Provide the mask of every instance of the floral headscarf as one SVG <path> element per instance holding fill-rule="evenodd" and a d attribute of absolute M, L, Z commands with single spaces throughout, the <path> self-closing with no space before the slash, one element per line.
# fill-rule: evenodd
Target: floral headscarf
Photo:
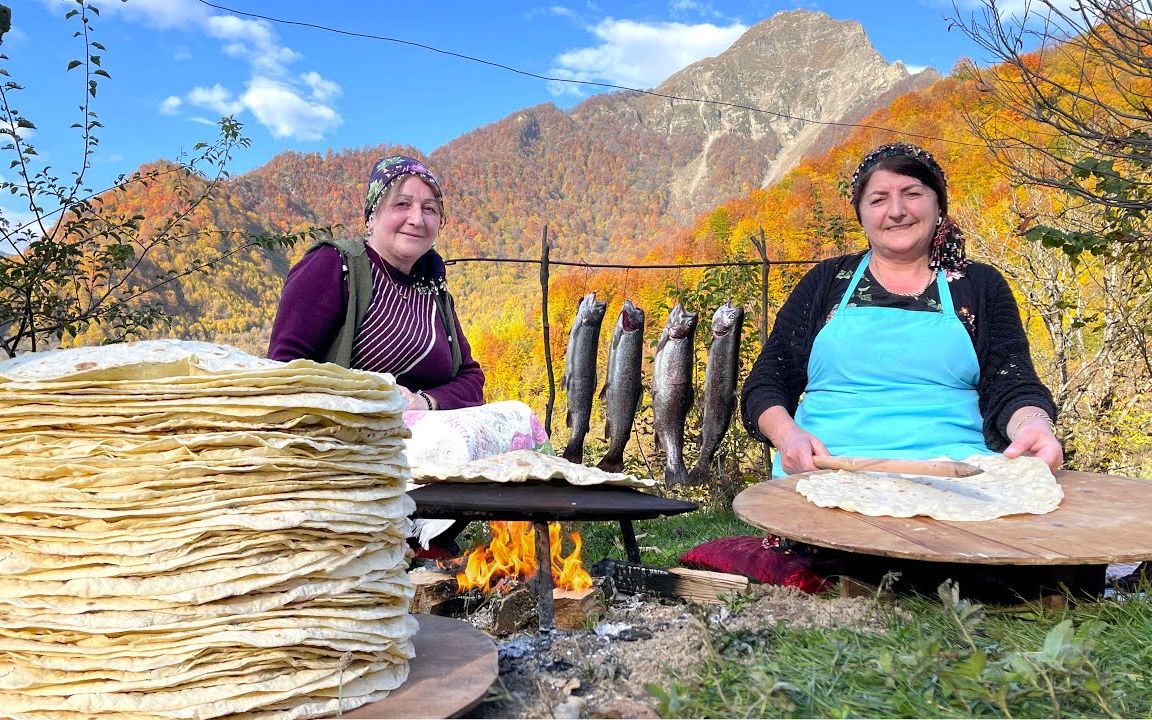
<path fill-rule="evenodd" d="M 413 158 L 402 155 L 395 155 L 380 159 L 373 167 L 369 178 L 366 192 L 364 217 L 367 222 L 380 198 L 384 196 L 389 186 L 398 178 L 411 175 L 419 177 L 431 187 L 437 199 L 443 205 L 443 195 L 438 177 L 423 163 Z"/>
<path fill-rule="evenodd" d="M 859 220 L 860 194 L 872 170 L 892 157 L 910 160 L 922 166 L 928 173 L 928 184 L 936 194 L 941 213 L 930 249 L 929 266 L 932 270 L 944 269 L 950 278 L 963 276 L 964 271 L 970 262 L 966 257 L 964 236 L 962 231 L 948 215 L 947 179 L 943 169 L 928 151 L 909 143 L 891 143 L 879 146 L 866 155 L 857 167 L 851 180 L 852 204 Z"/>

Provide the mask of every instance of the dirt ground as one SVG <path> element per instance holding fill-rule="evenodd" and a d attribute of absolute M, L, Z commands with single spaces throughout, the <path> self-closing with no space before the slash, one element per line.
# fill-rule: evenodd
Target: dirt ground
<path fill-rule="evenodd" d="M 810 627 L 834 626 L 882 630 L 872 598 L 824 598 L 805 594 L 792 588 L 754 585 L 747 602 L 733 610 L 725 604 L 693 604 L 682 600 L 618 594 L 608 600 L 605 614 L 588 630 L 539 633 L 533 629 L 495 638 L 499 655 L 499 678 L 485 699 L 463 717 L 480 718 L 657 718 L 656 701 L 643 687 L 648 684 L 666 685 L 686 670 L 699 654 L 709 623 L 735 630 L 769 627 L 781 623 Z M 468 618 L 475 626 L 490 632 L 492 619 L 481 609 Z"/>

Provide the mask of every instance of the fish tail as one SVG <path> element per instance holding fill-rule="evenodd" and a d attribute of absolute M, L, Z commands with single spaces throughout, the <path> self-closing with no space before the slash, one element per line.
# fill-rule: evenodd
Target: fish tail
<path fill-rule="evenodd" d="M 623 459 L 621 454 L 608 452 L 600 461 L 597 465 L 598 468 L 607 472 L 618 473 L 622 471 L 624 467 Z"/>
<path fill-rule="evenodd" d="M 688 484 L 688 474 L 683 464 L 674 465 L 669 465 L 665 467 L 665 486 L 671 487 Z"/>
<path fill-rule="evenodd" d="M 711 475 L 707 466 L 698 463 L 688 472 L 687 479 L 687 484 L 694 486 L 703 485 L 710 479 Z"/>

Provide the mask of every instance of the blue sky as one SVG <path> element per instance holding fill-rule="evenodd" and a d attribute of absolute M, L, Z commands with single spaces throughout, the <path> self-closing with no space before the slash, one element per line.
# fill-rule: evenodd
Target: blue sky
<path fill-rule="evenodd" d="M 603 88 L 551 82 L 408 44 L 352 36 L 257 18 L 246 13 L 388 37 L 482 59 L 539 75 L 649 88 L 688 63 L 723 52 L 746 28 L 779 12 L 800 8 L 822 11 L 837 19 L 860 21 L 880 55 L 916 70 L 929 65 L 946 74 L 962 55 L 981 60 L 980 51 L 960 31 L 947 29 L 952 0 L 638 0 L 542 4 L 504 0 L 413 2 L 210 0 L 234 12 L 193 0 L 103 0 L 92 36 L 105 46 L 101 62 L 112 78 L 102 80 L 93 106 L 104 126 L 90 173 L 91 187 L 104 187 L 119 173 L 132 171 L 145 161 L 174 157 L 215 136 L 215 123 L 224 113 L 237 116 L 253 144 L 231 164 L 234 175 L 248 171 L 282 151 L 321 152 L 389 143 L 410 144 L 427 153 L 471 129 L 493 122 L 520 108 L 550 101 L 567 108 Z M 81 151 L 78 134 L 68 126 L 80 119 L 76 109 L 83 100 L 83 72 L 64 70 L 82 48 L 71 35 L 78 26 L 63 19 L 73 0 L 0 0 L 12 8 L 13 30 L 3 38 L 4 67 L 26 90 L 12 96 L 15 105 L 38 126 L 28 136 L 43 160 L 63 175 L 75 170 Z M 12 220 L 18 211 L 10 199 L 0 199 L 0 208 Z M 960 0 L 962 9 L 975 7 L 976 0 Z"/>

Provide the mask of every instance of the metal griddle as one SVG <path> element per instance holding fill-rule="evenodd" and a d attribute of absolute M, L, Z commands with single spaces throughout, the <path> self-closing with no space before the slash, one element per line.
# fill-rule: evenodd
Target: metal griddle
<path fill-rule="evenodd" d="M 537 557 L 550 557 L 551 550 L 547 522 L 571 520 L 619 521 L 624 545 L 629 561 L 640 563 L 640 555 L 632 520 L 651 519 L 693 511 L 699 507 L 694 503 L 657 497 L 631 488 L 612 486 L 576 486 L 561 482 L 525 482 L 521 483 L 430 483 L 407 493 L 416 503 L 415 518 L 446 518 L 450 519 L 528 521 L 534 523 Z M 537 570 L 538 613 L 541 630 L 551 630 L 553 623 L 552 591 L 553 585 L 550 563 L 541 562 Z"/>

